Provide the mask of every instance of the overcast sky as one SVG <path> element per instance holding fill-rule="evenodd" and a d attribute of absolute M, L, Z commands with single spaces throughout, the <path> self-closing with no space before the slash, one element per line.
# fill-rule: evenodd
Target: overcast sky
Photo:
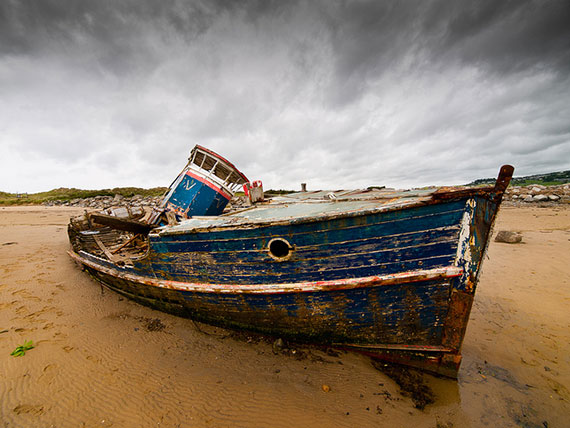
<path fill-rule="evenodd" d="M 501 164 L 512 163 L 520 175 L 570 169 L 570 1 L 428 0 L 406 1 L 316 1 L 36 0 L 1 0 L 0 5 L 0 191 L 38 192 L 58 187 L 103 188 L 122 186 L 167 186 L 185 164 L 191 147 L 199 143 L 227 157 L 251 180 L 262 179 L 265 188 L 297 188 L 306 181 L 309 189 L 335 189 L 383 185 L 399 187 L 465 183 L 477 178 L 496 176 Z"/>

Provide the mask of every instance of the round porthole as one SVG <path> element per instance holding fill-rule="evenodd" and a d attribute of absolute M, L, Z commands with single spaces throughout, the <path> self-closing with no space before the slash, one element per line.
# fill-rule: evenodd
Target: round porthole
<path fill-rule="evenodd" d="M 274 238 L 269 242 L 268 246 L 268 250 L 271 257 L 277 260 L 287 260 L 291 256 L 293 248 L 289 243 L 289 242 L 284 239 L 280 238 Z"/>

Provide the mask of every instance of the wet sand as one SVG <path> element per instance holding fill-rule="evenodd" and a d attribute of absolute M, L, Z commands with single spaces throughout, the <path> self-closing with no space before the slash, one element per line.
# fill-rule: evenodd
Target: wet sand
<path fill-rule="evenodd" d="M 485 261 L 463 349 L 464 358 L 458 382 L 424 375 L 437 400 L 420 411 L 389 376 L 375 369 L 368 358 L 353 353 L 330 353 L 317 348 L 298 346 L 275 354 L 270 342 L 182 319 L 143 307 L 99 286 L 67 256 L 68 243 L 66 229 L 69 217 L 83 209 L 35 207 L 0 207 L 0 421 L 2 427 L 283 427 L 300 426 L 323 427 L 370 427 L 374 426 L 415 427 L 568 427 L 570 409 L 570 208 L 502 208 L 495 230 L 522 231 L 522 244 L 492 243 Z M 37 346 L 19 358 L 9 356 L 12 349 L 30 339 Z"/>

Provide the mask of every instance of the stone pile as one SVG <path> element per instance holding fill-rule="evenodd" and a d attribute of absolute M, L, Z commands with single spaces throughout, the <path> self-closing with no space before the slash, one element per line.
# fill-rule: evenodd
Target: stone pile
<path fill-rule="evenodd" d="M 163 197 L 144 197 L 141 195 L 135 195 L 131 197 L 124 197 L 118 193 L 115 196 L 99 196 L 79 199 L 75 199 L 68 201 L 58 201 L 60 200 L 44 202 L 43 205 L 50 206 L 60 206 L 81 207 L 99 210 L 115 206 L 146 207 L 153 207 L 158 206 Z"/>
<path fill-rule="evenodd" d="M 561 203 L 570 204 L 570 183 L 565 183 L 567 184 L 548 186 L 535 184 L 526 186 L 510 186 L 506 191 L 503 200 L 516 203 L 541 203 L 556 204 Z"/>
<path fill-rule="evenodd" d="M 532 203 L 539 203 L 543 205 L 566 204 L 570 204 L 570 183 L 565 184 L 549 186 L 535 184 L 526 186 L 509 186 L 505 193 L 503 201 L 517 205 Z M 115 206 L 146 207 L 154 207 L 158 206 L 163 197 L 144 197 L 141 195 L 135 195 L 131 197 L 124 197 L 121 195 L 117 194 L 113 196 L 101 196 L 79 199 L 75 199 L 68 201 L 54 201 L 44 202 L 43 205 L 50 206 L 60 206 L 81 207 L 99 210 Z M 232 209 L 240 209 L 251 205 L 246 197 L 235 196 L 228 205 L 225 211 Z"/>
<path fill-rule="evenodd" d="M 74 199 L 69 201 L 63 201 L 59 200 L 44 202 L 43 205 L 48 206 L 58 206 L 81 207 L 93 210 L 103 210 L 112 207 L 122 206 L 137 207 L 150 207 L 148 208 L 158 207 L 163 198 L 162 196 L 158 197 L 144 197 L 141 195 L 135 195 L 132 197 L 124 197 L 121 195 L 117 194 L 114 196 L 100 196 L 85 198 Z M 252 205 L 245 196 L 234 196 L 226 208 L 225 212 L 231 210 L 242 209 Z"/>

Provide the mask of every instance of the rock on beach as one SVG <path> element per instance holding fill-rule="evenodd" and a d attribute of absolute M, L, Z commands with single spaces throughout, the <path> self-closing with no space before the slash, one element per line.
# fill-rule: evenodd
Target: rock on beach
<path fill-rule="evenodd" d="M 495 238 L 495 242 L 509 243 L 513 244 L 516 243 L 520 243 L 522 240 L 522 236 L 520 233 L 509 231 L 502 230 L 497 233 L 497 234 Z"/>

